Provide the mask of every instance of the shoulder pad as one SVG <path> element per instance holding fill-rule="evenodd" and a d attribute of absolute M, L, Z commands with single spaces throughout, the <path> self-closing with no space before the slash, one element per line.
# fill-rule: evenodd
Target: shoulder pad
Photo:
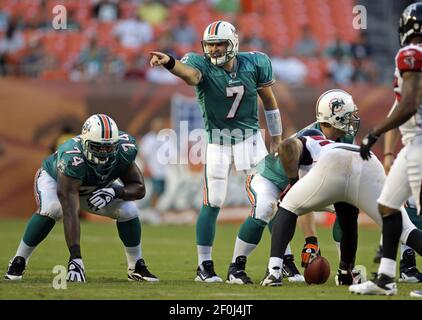
<path fill-rule="evenodd" d="M 400 49 L 396 57 L 396 64 L 397 68 L 401 74 L 407 71 L 422 71 L 422 46 L 410 45 Z"/>

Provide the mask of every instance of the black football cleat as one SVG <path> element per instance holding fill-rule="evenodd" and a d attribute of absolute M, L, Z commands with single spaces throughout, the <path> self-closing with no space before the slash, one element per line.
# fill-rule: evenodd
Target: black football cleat
<path fill-rule="evenodd" d="M 209 283 L 216 282 L 222 282 L 222 278 L 218 277 L 214 270 L 213 261 L 211 260 L 206 260 L 208 261 L 203 261 L 199 267 L 198 265 L 197 271 L 197 275 L 195 279 L 195 281 L 200 282 L 205 282 Z"/>
<path fill-rule="evenodd" d="M 13 280 L 11 281 L 21 280 L 25 271 L 26 263 L 25 258 L 24 258 L 20 256 L 15 256 L 14 259 L 9 262 L 8 270 L 7 271 L 4 277 L 7 280 Z"/>
<path fill-rule="evenodd" d="M 227 277 L 226 283 L 231 284 L 238 284 L 242 285 L 247 284 L 253 284 L 252 280 L 248 277 L 245 271 L 245 269 L 247 258 L 246 256 L 237 256 L 235 262 L 230 264 L 228 272 Z"/>
<path fill-rule="evenodd" d="M 159 280 L 155 275 L 151 274 L 146 265 L 144 259 L 139 259 L 136 263 L 134 269 L 128 269 L 128 280 L 131 281 L 139 281 L 154 282 L 158 282 Z"/>

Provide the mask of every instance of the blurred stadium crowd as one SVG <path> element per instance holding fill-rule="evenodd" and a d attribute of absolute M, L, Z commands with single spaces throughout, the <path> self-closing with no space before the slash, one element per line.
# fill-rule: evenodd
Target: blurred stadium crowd
<path fill-rule="evenodd" d="M 233 23 L 238 29 L 241 51 L 263 51 L 271 57 L 276 78 L 291 85 L 346 85 L 358 83 L 379 83 L 378 67 L 373 59 L 373 51 L 364 32 L 352 28 L 354 0 L 319 1 L 271 0 L 68 0 L 0 0 L 0 77 L 13 76 L 77 82 L 106 81 L 132 79 L 144 79 L 150 82 L 172 84 L 181 81 L 162 68 L 148 68 L 149 51 L 156 50 L 169 53 L 179 58 L 189 51 L 202 52 L 200 41 L 205 27 L 212 21 L 225 20 Z M 53 30 L 52 23 L 55 16 L 52 11 L 56 5 L 64 5 L 67 12 L 67 30 Z"/>

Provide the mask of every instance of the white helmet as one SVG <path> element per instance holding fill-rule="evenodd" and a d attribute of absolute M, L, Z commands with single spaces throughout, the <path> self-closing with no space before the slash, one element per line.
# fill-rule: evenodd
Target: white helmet
<path fill-rule="evenodd" d="M 83 152 L 87 160 L 93 164 L 103 169 L 109 169 L 116 159 L 119 136 L 119 132 L 116 124 L 109 116 L 102 114 L 96 114 L 88 118 L 85 122 L 82 128 L 82 132 L 80 136 L 82 143 Z"/>
<path fill-rule="evenodd" d="M 203 35 L 203 39 L 201 42 L 203 49 L 205 57 L 211 61 L 214 65 L 221 66 L 236 56 L 238 52 L 239 48 L 239 42 L 237 33 L 235 27 L 231 24 L 225 21 L 216 21 L 207 26 L 205 30 Z M 227 42 L 226 52 L 223 56 L 219 57 L 213 57 L 208 51 L 206 44 L 209 43 L 219 43 L 222 42 Z"/>
<path fill-rule="evenodd" d="M 318 123 L 327 123 L 336 128 L 354 136 L 355 136 L 359 128 L 360 120 L 358 113 L 358 109 L 353 100 L 352 96 L 348 93 L 339 89 L 333 89 L 325 92 L 320 96 L 316 104 L 316 118 Z"/>

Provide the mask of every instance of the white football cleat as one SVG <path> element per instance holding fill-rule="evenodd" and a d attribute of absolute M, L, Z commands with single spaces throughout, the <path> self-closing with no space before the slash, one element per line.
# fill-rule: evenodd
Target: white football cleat
<path fill-rule="evenodd" d="M 281 271 L 278 269 L 272 269 L 272 270 L 271 274 L 268 269 L 267 269 L 265 278 L 260 282 L 260 285 L 263 286 L 282 286 L 282 280 L 283 276 Z"/>
<path fill-rule="evenodd" d="M 410 297 L 413 297 L 422 298 L 422 290 L 414 290 L 410 292 Z"/>
<path fill-rule="evenodd" d="M 294 276 L 287 277 L 287 280 L 290 282 L 301 283 L 305 282 L 305 279 L 303 275 L 299 274 L 295 274 Z"/>
<path fill-rule="evenodd" d="M 371 281 L 367 281 L 362 283 L 349 286 L 349 291 L 352 293 L 366 295 L 387 295 L 385 296 L 397 295 L 397 286 L 393 278 L 383 274 L 379 274 L 376 279 Z"/>

